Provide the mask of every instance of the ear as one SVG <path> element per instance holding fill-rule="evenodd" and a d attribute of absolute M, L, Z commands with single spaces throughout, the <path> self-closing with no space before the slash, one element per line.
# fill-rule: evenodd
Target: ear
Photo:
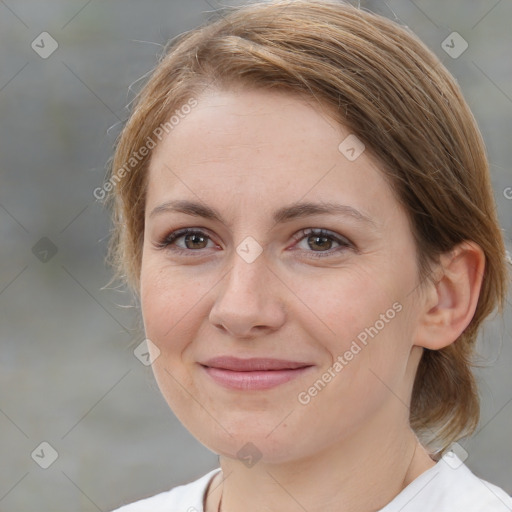
<path fill-rule="evenodd" d="M 437 278 L 434 283 L 429 283 L 425 292 L 422 296 L 419 323 L 416 330 L 414 344 L 421 347 L 436 350 L 446 347 L 455 341 L 470 323 L 475 313 L 482 284 L 485 266 L 485 256 L 481 248 L 476 243 L 465 241 L 458 245 L 448 253 L 441 255 Z"/>

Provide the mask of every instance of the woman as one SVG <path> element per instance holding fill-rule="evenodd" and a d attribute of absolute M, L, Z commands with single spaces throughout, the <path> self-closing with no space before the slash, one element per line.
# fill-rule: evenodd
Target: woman
<path fill-rule="evenodd" d="M 479 419 L 478 395 L 469 364 L 480 324 L 496 306 L 504 307 L 507 278 L 504 246 L 496 215 L 483 141 L 457 84 L 438 59 L 409 31 L 391 21 L 337 1 L 262 1 L 238 9 L 176 39 L 140 94 L 117 146 L 109 182 L 115 226 L 112 253 L 120 274 L 139 296 L 153 371 L 163 395 L 181 422 L 200 442 L 220 456 L 220 467 L 197 481 L 118 509 L 123 512 L 154 511 L 409 511 L 512 511 L 512 499 L 501 489 L 478 478 L 465 466 L 456 441 L 473 432 Z"/>

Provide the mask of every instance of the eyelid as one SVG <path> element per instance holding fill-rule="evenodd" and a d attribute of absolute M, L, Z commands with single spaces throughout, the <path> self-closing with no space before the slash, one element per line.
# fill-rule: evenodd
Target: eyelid
<path fill-rule="evenodd" d="M 302 251 L 307 253 L 309 258 L 314 259 L 337 256 L 349 249 L 358 252 L 357 248 L 347 237 L 324 228 L 306 228 L 301 230 L 293 236 L 296 245 L 303 240 L 311 236 L 325 237 L 339 244 L 339 247 L 325 251 Z"/>
<path fill-rule="evenodd" d="M 208 230 L 204 228 L 185 227 L 185 228 L 176 229 L 167 234 L 159 240 L 154 243 L 159 248 L 165 249 L 174 242 L 179 239 L 188 235 L 192 234 L 196 234 L 204 236 L 214 243 L 213 238 Z M 199 252 L 196 251 L 185 249 L 178 247 L 177 250 L 181 250 L 189 252 Z"/>
<path fill-rule="evenodd" d="M 315 235 L 328 237 L 334 240 L 338 243 L 353 246 L 352 242 L 346 237 L 324 228 L 304 228 L 292 236 L 294 241 L 300 241 L 305 238 Z"/>

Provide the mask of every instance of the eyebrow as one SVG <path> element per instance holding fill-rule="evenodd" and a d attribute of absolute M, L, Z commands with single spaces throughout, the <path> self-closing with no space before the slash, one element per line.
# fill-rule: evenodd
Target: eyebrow
<path fill-rule="evenodd" d="M 368 216 L 351 206 L 330 202 L 312 203 L 314 202 L 298 202 L 284 207 L 280 208 L 273 213 L 273 220 L 275 224 L 287 222 L 296 219 L 320 214 L 327 215 L 339 215 L 352 218 L 356 220 L 376 227 L 375 222 Z M 187 200 L 174 200 L 163 203 L 155 208 L 150 212 L 149 219 L 159 214 L 172 212 L 183 213 L 190 215 L 220 222 L 228 226 L 230 226 L 215 209 L 200 203 Z"/>

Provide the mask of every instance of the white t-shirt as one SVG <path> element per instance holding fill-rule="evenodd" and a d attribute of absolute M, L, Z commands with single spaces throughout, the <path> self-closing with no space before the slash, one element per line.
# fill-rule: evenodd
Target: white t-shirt
<path fill-rule="evenodd" d="M 379 512 L 512 512 L 512 499 L 504 490 L 477 477 L 461 461 L 453 452 L 449 452 L 434 466 L 419 476 Z M 217 468 L 193 482 L 119 508 L 111 512 L 204 512 L 203 503 L 206 491 L 211 480 L 221 469 Z"/>

